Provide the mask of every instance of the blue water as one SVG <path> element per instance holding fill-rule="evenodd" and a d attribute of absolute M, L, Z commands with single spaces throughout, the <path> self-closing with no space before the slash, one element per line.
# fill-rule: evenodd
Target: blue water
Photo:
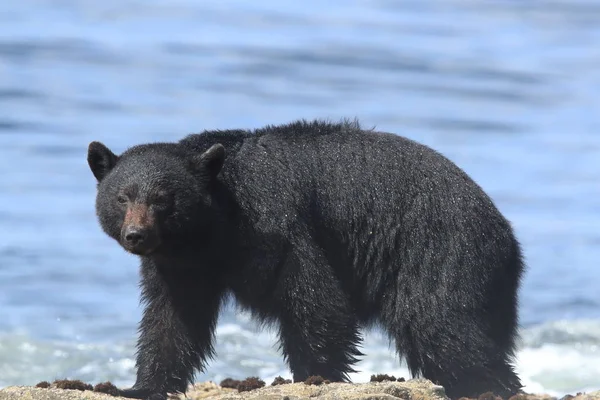
<path fill-rule="evenodd" d="M 102 233 L 94 216 L 95 181 L 86 164 L 87 143 L 100 139 L 117 152 L 141 142 L 179 139 L 188 133 L 213 128 L 251 128 L 303 118 L 359 117 L 363 125 L 396 132 L 434 147 L 466 170 L 491 195 L 501 210 L 512 222 L 523 245 L 528 267 L 521 294 L 522 341 L 516 366 L 529 390 L 561 394 L 600 387 L 600 147 L 600 3 L 589 0 L 493 1 L 458 0 L 286 2 L 273 1 L 113 0 L 25 0 L 0 2 L 0 385 L 27 384 L 58 377 L 80 378 L 93 382 L 109 379 L 126 386 L 134 380 L 133 353 L 138 318 L 137 262 Z M 276 350 L 273 333 L 259 331 L 246 315 L 229 306 L 220 319 L 217 344 L 218 356 L 201 378 L 290 375 Z M 394 372 L 408 376 L 404 365 L 398 363 L 386 341 L 375 331 L 367 334 L 364 359 L 354 380 L 365 381 L 371 372 Z"/>

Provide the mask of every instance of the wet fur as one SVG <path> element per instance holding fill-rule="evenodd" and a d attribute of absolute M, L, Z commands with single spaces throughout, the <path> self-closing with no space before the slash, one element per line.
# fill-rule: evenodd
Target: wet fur
<path fill-rule="evenodd" d="M 162 243 L 155 253 L 141 257 L 141 288 L 145 307 L 140 329 L 137 358 L 138 376 L 134 387 L 120 394 L 140 398 L 165 398 L 166 392 L 185 391 L 196 370 L 203 370 L 214 353 L 213 336 L 220 305 L 229 293 L 258 320 L 278 326 L 281 350 L 297 382 L 316 374 L 331 381 L 345 381 L 360 355 L 360 327 L 378 324 L 387 332 L 414 375 L 422 375 L 444 386 L 451 397 L 472 396 L 489 390 L 506 397 L 522 387 L 511 366 L 517 334 L 518 289 L 523 269 L 520 248 L 511 228 L 489 198 L 462 170 L 434 150 L 396 135 L 363 130 L 355 123 L 298 122 L 250 131 L 212 131 L 186 137 L 178 143 L 139 145 L 118 156 L 97 142 L 91 144 L 88 160 L 99 183 L 97 206 L 100 223 L 106 233 L 119 241 L 125 213 L 116 209 L 115 195 L 125 187 L 138 185 L 138 202 L 152 208 L 151 194 L 158 190 L 167 191 L 176 198 L 170 211 L 152 214 Z"/>

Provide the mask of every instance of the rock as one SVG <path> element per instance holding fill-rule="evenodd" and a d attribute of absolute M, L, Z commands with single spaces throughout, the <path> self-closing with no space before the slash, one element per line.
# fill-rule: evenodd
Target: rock
<path fill-rule="evenodd" d="M 169 399 L 178 400 L 285 400 L 394 400 L 400 399 L 409 400 L 447 400 L 443 388 L 423 379 L 415 379 L 404 382 L 389 381 L 354 384 L 334 383 L 317 385 L 308 385 L 304 383 L 284 384 L 273 386 L 267 386 L 242 393 L 230 388 L 223 388 L 212 382 L 207 382 L 190 386 L 186 395 L 173 396 Z M 9 387 L 0 390 L 0 400 L 126 400 L 126 399 L 86 390 L 58 389 L 54 384 L 49 388 L 23 387 Z M 596 391 L 567 398 L 570 400 L 600 400 L 600 391 Z M 542 394 L 527 394 L 513 400 L 558 400 L 554 397 Z"/>
<path fill-rule="evenodd" d="M 399 399 L 410 400 L 446 400 L 445 393 L 443 388 L 423 379 L 415 379 L 405 382 L 396 382 L 390 381 L 356 384 L 334 383 L 324 383 L 316 385 L 302 383 L 287 384 L 265 387 L 247 392 L 239 393 L 235 390 L 206 396 L 202 385 L 193 387 L 187 393 L 187 400 L 201 399 L 206 400 L 315 400 L 395 400 Z"/>
<path fill-rule="evenodd" d="M 48 388 L 14 386 L 8 387 L 0 390 L 0 400 L 128 400 L 124 398 L 87 390 L 82 390 L 62 389 L 57 387 L 55 382 Z M 199 384 L 190 387 L 187 399 L 204 399 L 208 398 L 215 399 L 220 399 L 222 396 L 231 392 L 238 392 L 234 390 L 222 388 L 214 383 L 210 382 Z M 187 398 L 183 396 L 171 396 L 171 399 L 183 399 Z M 97 390 L 100 385 L 108 386 L 104 383 L 95 386 Z"/>
<path fill-rule="evenodd" d="M 83 391 L 70 389 L 48 388 L 20 387 L 12 386 L 0 390 L 0 400 L 106 400 L 125 399 L 120 397 L 115 397 L 108 395 L 87 390 Z"/>

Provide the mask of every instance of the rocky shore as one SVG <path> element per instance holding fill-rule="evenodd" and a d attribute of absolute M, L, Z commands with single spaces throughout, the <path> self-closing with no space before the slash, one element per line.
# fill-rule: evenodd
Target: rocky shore
<path fill-rule="evenodd" d="M 354 384 L 330 383 L 317 378 L 305 383 L 296 383 L 292 384 L 280 379 L 269 385 L 257 378 L 251 378 L 244 381 L 225 380 L 221 386 L 209 381 L 191 386 L 186 395 L 170 396 L 174 400 L 182 399 L 193 400 L 307 400 L 391 400 L 395 399 L 412 400 L 446 400 L 444 388 L 424 379 L 414 379 L 405 382 L 374 378 L 372 382 Z M 0 390 L 0 400 L 124 400 L 124 398 L 113 396 L 114 386 L 107 382 L 92 386 L 79 381 L 62 381 L 40 383 L 37 387 L 28 387 L 12 386 Z M 579 393 L 572 396 L 565 396 L 564 400 L 600 400 L 600 390 L 589 393 Z M 559 400 L 551 396 L 541 394 L 512 396 L 511 400 Z M 490 393 L 483 393 L 478 400 L 509 400 L 496 397 Z"/>

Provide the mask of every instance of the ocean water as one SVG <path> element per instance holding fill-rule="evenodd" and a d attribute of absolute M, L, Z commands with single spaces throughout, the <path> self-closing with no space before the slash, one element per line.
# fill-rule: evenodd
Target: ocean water
<path fill-rule="evenodd" d="M 124 386 L 134 383 L 134 346 L 139 313 L 136 258 L 125 253 L 101 232 L 94 215 L 95 182 L 86 162 L 87 143 L 100 139 L 117 152 L 141 142 L 179 139 L 188 133 L 213 128 L 251 128 L 303 118 L 359 118 L 365 126 L 396 132 L 436 148 L 466 170 L 488 192 L 513 224 L 524 249 L 528 269 L 521 292 L 521 339 L 516 366 L 528 390 L 558 395 L 600 388 L 600 112 L 600 3 L 591 0 L 487 1 L 436 0 L 306 1 L 302 2 L 187 0 L 23 0 L 0 2 L 0 386 L 34 384 L 40 380 L 68 377 L 95 382 L 107 379 Z M 290 376 L 277 350 L 273 332 L 262 330 L 230 304 L 222 313 L 217 331 L 217 356 L 199 380 L 258 375 L 268 380 L 277 375 Z M 355 382 L 366 381 L 371 373 L 383 372 L 409 376 L 384 337 L 376 330 L 367 332 Z"/>

